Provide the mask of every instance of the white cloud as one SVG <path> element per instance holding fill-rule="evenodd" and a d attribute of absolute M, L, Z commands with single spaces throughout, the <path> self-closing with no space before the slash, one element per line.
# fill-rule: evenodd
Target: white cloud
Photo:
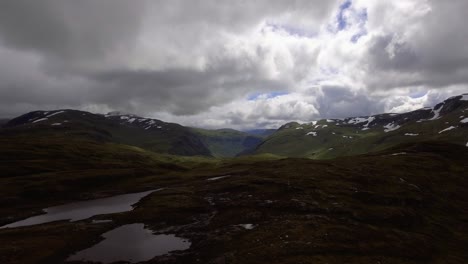
<path fill-rule="evenodd" d="M 68 107 L 102 112 L 115 109 L 195 126 L 248 128 L 280 125 L 286 122 L 375 114 L 388 111 L 408 111 L 433 104 L 452 95 L 468 91 L 468 37 L 463 12 L 468 9 L 468 2 L 463 0 L 444 1 L 428 0 L 387 1 L 353 0 L 345 8 L 344 1 L 239 1 L 139 1 L 130 5 L 125 1 L 89 2 L 71 3 L 54 0 L 46 0 L 40 6 L 19 0 L 9 3 L 9 8 L 0 10 L 0 109 L 4 115 L 13 115 L 36 109 Z M 249 95 L 270 92 L 288 92 L 275 98 L 261 97 L 249 101 Z M 42 35 L 37 32 L 37 21 L 44 21 Z M 410 97 L 416 93 L 426 94 L 418 98 Z"/>

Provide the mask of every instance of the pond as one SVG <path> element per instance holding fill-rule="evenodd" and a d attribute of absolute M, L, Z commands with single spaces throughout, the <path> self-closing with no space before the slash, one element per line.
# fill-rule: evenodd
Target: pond
<path fill-rule="evenodd" d="M 90 261 L 95 262 L 110 263 L 118 261 L 127 261 L 133 263 L 149 260 L 157 256 L 164 255 L 176 250 L 185 250 L 190 248 L 191 243 L 187 240 L 176 236 L 172 234 L 164 234 L 154 235 L 151 230 L 145 229 L 144 224 L 139 223 L 137 224 L 131 224 L 122 226 L 105 233 L 102 235 L 105 239 L 92 247 L 78 252 L 68 258 L 67 261 Z"/>
<path fill-rule="evenodd" d="M 116 213 L 129 211 L 133 209 L 133 205 L 137 203 L 142 198 L 156 191 L 163 190 L 161 189 L 149 191 L 119 195 L 111 197 L 78 202 L 71 203 L 63 205 L 51 207 L 44 209 L 45 214 L 34 216 L 29 218 L 5 225 L 0 228 L 10 228 L 34 225 L 46 223 L 61 220 L 68 220 L 72 222 L 89 218 L 96 215 Z"/>

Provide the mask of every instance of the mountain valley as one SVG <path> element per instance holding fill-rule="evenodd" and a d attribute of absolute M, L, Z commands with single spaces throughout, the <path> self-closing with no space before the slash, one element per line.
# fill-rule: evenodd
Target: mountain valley
<path fill-rule="evenodd" d="M 188 127 L 133 115 L 114 113 L 103 115 L 73 110 L 35 111 L 10 120 L 0 131 L 0 194 L 0 263 L 94 263 L 93 258 L 81 259 L 70 258 L 104 242 L 108 234 L 139 225 L 154 234 L 181 238 L 190 245 L 167 254 L 153 255 L 141 263 L 409 263 L 464 263 L 467 258 L 468 232 L 466 223 L 468 154 L 467 137 L 468 98 L 462 94 L 433 107 L 402 114 L 385 114 L 366 117 L 326 120 L 303 124 L 289 123 L 274 131 L 242 132 L 228 129 L 210 130 Z M 35 225 L 15 226 L 10 224 L 36 216 L 46 216 L 47 210 L 108 199 L 125 194 L 148 193 L 128 210 L 94 214 L 76 221 L 54 220 Z"/>

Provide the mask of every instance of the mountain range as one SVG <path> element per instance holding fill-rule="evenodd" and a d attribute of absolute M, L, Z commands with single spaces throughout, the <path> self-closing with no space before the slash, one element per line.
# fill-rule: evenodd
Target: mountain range
<path fill-rule="evenodd" d="M 251 154 L 269 153 L 287 157 L 302 157 L 322 159 L 361 154 L 383 150 L 404 143 L 428 141 L 439 141 L 448 142 L 460 145 L 468 146 L 468 94 L 452 97 L 434 106 L 399 114 L 391 113 L 357 117 L 351 117 L 343 119 L 325 119 L 303 124 L 294 122 L 283 125 L 273 134 L 265 139 Z"/>
<path fill-rule="evenodd" d="M 427 141 L 443 141 L 461 145 L 468 145 L 468 94 L 452 97 L 434 106 L 400 114 L 390 113 L 368 116 L 352 117 L 341 119 L 324 119 L 301 124 L 293 122 L 281 126 L 278 130 L 268 129 L 251 130 L 246 132 L 229 129 L 212 130 L 188 127 L 155 119 L 117 112 L 112 112 L 104 115 L 75 110 L 35 111 L 14 118 L 3 124 L 0 135 L 10 135 L 40 138 L 64 137 L 69 138 L 81 138 L 98 142 L 109 142 L 137 147 L 157 153 L 186 156 L 234 157 L 238 155 L 271 154 L 283 157 L 303 157 L 317 159 L 325 159 L 380 151 L 403 143 Z"/>
<path fill-rule="evenodd" d="M 317 263 L 321 264 L 362 263 L 466 263 L 468 238 L 466 226 L 468 153 L 468 94 L 446 99 L 433 107 L 400 114 L 387 114 L 339 119 L 325 119 L 303 124 L 289 123 L 274 131 L 266 130 L 243 132 L 229 129 L 211 130 L 192 128 L 134 115 L 114 112 L 104 115 L 72 110 L 36 111 L 9 120 L 0 130 L 0 226 L 42 216 L 50 208 L 106 200 L 118 195 L 155 191 L 132 206 L 132 211 L 117 213 L 102 212 L 102 206 L 91 207 L 96 215 L 77 221 L 64 220 L 34 225 L 0 229 L 0 263 L 19 264 L 52 263 L 91 263 L 86 261 L 67 262 L 68 257 L 102 242 L 108 232 L 140 222 L 156 234 L 172 234 L 190 241 L 191 248 L 154 257 L 145 263 L 210 263 Z M 129 236 L 123 236 L 125 245 Z"/>
<path fill-rule="evenodd" d="M 112 112 L 104 115 L 75 110 L 57 110 L 53 111 L 35 111 L 22 115 L 7 122 L 0 131 L 0 135 L 8 135 L 50 138 L 56 137 L 79 138 L 100 142 L 109 142 L 133 146 L 158 153 L 186 156 L 194 156 L 231 157 L 241 152 L 257 146 L 262 140 L 263 136 L 229 129 L 210 130 L 186 127 L 178 124 L 165 122 L 156 119 L 144 118 L 135 115 Z"/>

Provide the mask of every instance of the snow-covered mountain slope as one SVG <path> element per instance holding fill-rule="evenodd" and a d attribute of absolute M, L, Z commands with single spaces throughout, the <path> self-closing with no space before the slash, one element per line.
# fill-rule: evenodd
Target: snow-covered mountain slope
<path fill-rule="evenodd" d="M 332 158 L 339 156 L 359 154 L 382 150 L 403 143 L 432 140 L 449 142 L 466 146 L 468 142 L 468 93 L 458 96 L 452 97 L 432 107 L 400 114 L 390 113 L 369 116 L 353 117 L 342 119 L 326 119 L 303 124 L 293 122 L 284 125 L 275 133 L 266 139 L 253 153 L 269 153 L 291 157 Z"/>
<path fill-rule="evenodd" d="M 207 156 L 211 155 L 210 151 L 200 139 L 189 128 L 173 123 L 168 123 L 155 119 L 144 118 L 133 115 L 115 113 L 111 113 L 107 115 L 93 114 L 88 112 L 73 110 L 57 110 L 55 111 L 37 111 L 31 112 L 11 120 L 3 128 L 0 133 L 5 134 L 13 133 L 18 134 L 22 134 L 31 137 L 78 137 L 85 138 L 101 142 L 112 142 L 135 146 L 145 149 L 160 153 L 165 153 L 179 155 L 203 155 Z"/>
<path fill-rule="evenodd" d="M 252 147 L 261 142 L 260 137 L 252 136 L 246 133 L 238 131 L 227 134 L 219 130 L 212 131 L 201 129 L 195 129 L 172 123 L 165 122 L 157 119 L 140 117 L 135 115 L 117 112 L 112 112 L 104 115 L 74 110 L 56 110 L 54 111 L 34 111 L 11 120 L 0 130 L 0 134 L 21 134 L 30 137 L 52 137 L 56 136 L 81 137 L 102 142 L 114 142 L 138 147 L 160 153 L 189 156 L 197 155 L 210 156 L 233 156 L 240 152 Z M 222 151 L 226 148 L 230 151 Z"/>

